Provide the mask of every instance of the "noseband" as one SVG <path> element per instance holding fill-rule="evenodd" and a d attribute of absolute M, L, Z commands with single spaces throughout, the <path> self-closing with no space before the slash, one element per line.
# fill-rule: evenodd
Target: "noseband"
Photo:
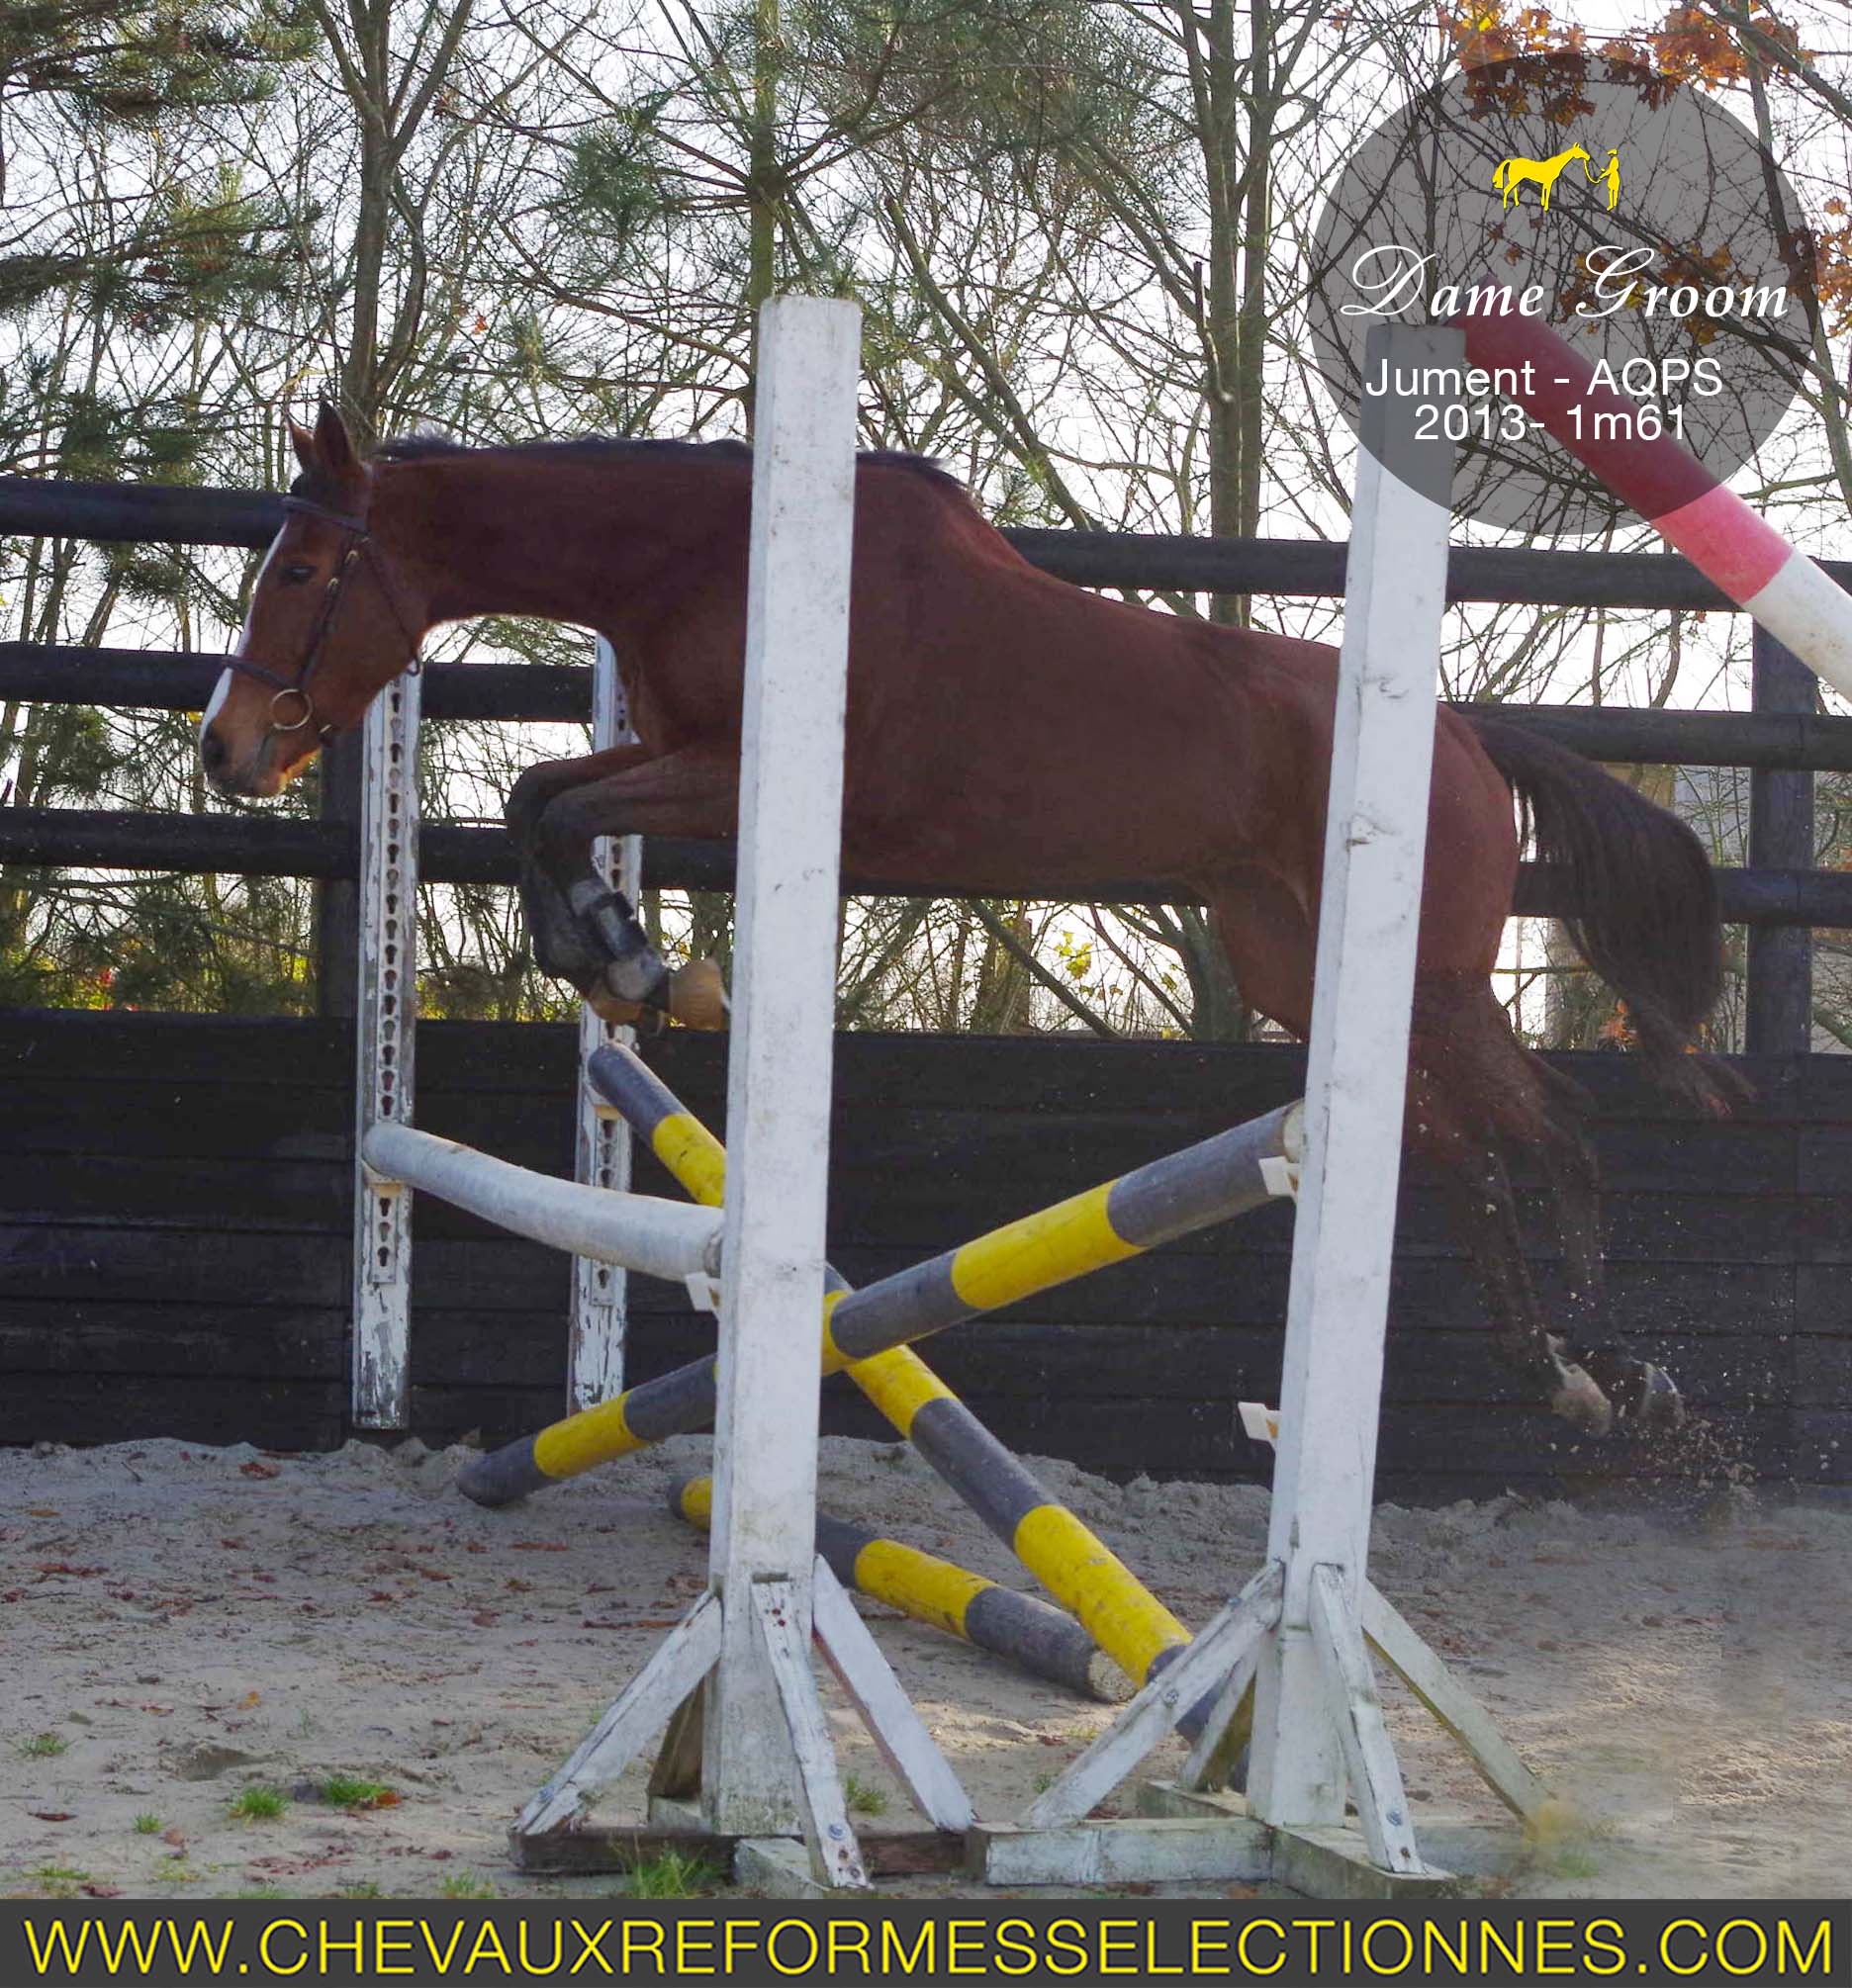
<path fill-rule="evenodd" d="M 422 668 L 417 639 L 412 635 L 396 589 L 373 545 L 369 523 L 364 518 L 333 510 L 304 497 L 289 496 L 281 499 L 284 511 L 320 519 L 343 533 L 349 541 L 326 587 L 301 666 L 292 680 L 249 659 L 235 655 L 228 658 L 228 669 L 272 686 L 269 730 L 274 734 L 292 733 L 316 723 L 317 713 L 309 685 L 330 638 L 346 581 L 363 558 L 368 564 L 406 642 L 409 662 L 401 668 L 415 675 Z M 325 743 L 337 730 L 329 723 L 316 725 L 317 737 Z M 296 716 L 285 722 L 282 711 L 299 706 Z"/>

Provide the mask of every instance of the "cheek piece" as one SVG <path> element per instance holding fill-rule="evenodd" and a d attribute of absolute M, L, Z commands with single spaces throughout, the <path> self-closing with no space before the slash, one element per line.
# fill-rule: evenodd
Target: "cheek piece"
<path fill-rule="evenodd" d="M 373 544 L 367 520 L 294 496 L 283 498 L 285 512 L 312 517 L 334 526 L 348 541 L 328 583 L 302 660 L 293 679 L 247 658 L 233 655 L 227 658 L 227 669 L 272 686 L 269 732 L 283 735 L 314 726 L 317 738 L 324 742 L 338 729 L 330 723 L 320 723 L 310 686 L 332 632 L 348 580 L 363 561 L 374 577 L 405 639 L 408 658 L 401 671 L 419 672 L 421 661 L 398 592 Z"/>

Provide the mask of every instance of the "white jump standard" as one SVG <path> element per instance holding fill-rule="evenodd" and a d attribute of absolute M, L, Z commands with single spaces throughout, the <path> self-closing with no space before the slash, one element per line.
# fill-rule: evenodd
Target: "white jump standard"
<path fill-rule="evenodd" d="M 791 1879 L 858 1888 L 868 1881 L 834 1763 L 809 1658 L 813 1636 L 918 1806 L 942 1832 L 968 1828 L 971 1805 L 834 1577 L 813 1553 L 818 1396 L 809 1355 L 822 1304 L 859 323 L 855 307 L 830 300 L 777 299 L 762 312 L 740 797 L 737 964 L 728 1088 L 733 1156 L 723 1220 L 715 1484 L 708 1590 L 515 1824 L 517 1839 L 565 1831 L 698 1693 L 701 1719 L 700 1814 L 708 1834 L 780 1864 L 782 1842 L 802 1833 L 809 1866 Z"/>
<path fill-rule="evenodd" d="M 414 1186 L 365 1149 L 373 1128 L 412 1123 L 416 1061 L 419 807 L 417 783 L 422 677 L 411 670 L 391 681 L 368 706 L 362 728 L 361 866 L 358 890 L 359 994 L 357 1030 L 351 1415 L 359 1428 L 396 1429 L 409 1426 Z M 626 1268 L 609 1259 L 578 1254 L 573 1264 L 567 1390 L 569 1407 L 585 1408 L 621 1391 L 625 1347 Z M 581 1011 L 575 1178 L 589 1187 L 628 1188 L 631 1140 L 625 1123 L 598 1096 L 585 1071 L 599 1048 L 627 1044 L 634 1032 L 606 1021 L 588 1004 Z M 592 670 L 594 750 L 631 738 L 613 651 L 600 638 Z M 611 884 L 634 897 L 640 866 L 640 840 L 634 836 L 597 844 L 593 860 Z"/>
<path fill-rule="evenodd" d="M 1367 1585 L 1366 1563 L 1426 839 L 1448 534 L 1451 446 L 1416 440 L 1413 405 L 1399 400 L 1367 404 L 1349 548 L 1306 1098 L 1306 1149 L 1295 1233 L 1268 1561 L 1164 1672 L 1032 1804 L 1019 1828 L 973 1830 L 985 1875 L 1000 1883 L 1141 1877 L 1277 1879 L 1326 1895 L 1422 1891 L 1446 1882 L 1422 1859 L 1364 1640 L 1371 1632 L 1513 1810 L 1534 1817 L 1547 1796 L 1445 1668 Z M 1144 1868 L 1129 1824 L 1087 1825 L 1086 1817 L 1218 1680 L 1222 1692 L 1176 1785 L 1158 1797 L 1166 1814 L 1200 1818 L 1200 1836 L 1152 1835 Z M 1378 325 L 1370 334 L 1370 365 L 1459 365 L 1461 334 Z M 1252 1740 L 1247 1803 L 1222 1796 L 1252 1684 Z M 1344 1827 L 1346 1796 L 1357 1809 L 1357 1832 Z"/>

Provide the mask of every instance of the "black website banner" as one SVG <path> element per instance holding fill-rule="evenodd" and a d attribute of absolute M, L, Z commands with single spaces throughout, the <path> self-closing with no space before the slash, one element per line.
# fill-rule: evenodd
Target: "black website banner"
<path fill-rule="evenodd" d="M 238 1902 L 174 1912 L 156 1904 L 12 1902 L 0 1909 L 0 1980 L 11 1982 L 186 1984 L 213 1981 L 453 1984 L 522 1981 L 912 1982 L 1230 1980 L 1311 1984 L 1346 1982 L 1846 1982 L 1849 1915 L 1845 1904 L 1436 1904 L 1419 1909 L 1324 1906 L 1310 1901 L 913 1901 L 805 1904 L 700 1901 L 658 1906 L 592 1899 L 509 1904 Z"/>

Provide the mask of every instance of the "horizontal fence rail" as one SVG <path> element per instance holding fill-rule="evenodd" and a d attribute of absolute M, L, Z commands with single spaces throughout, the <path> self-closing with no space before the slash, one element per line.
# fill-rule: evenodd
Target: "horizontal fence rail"
<path fill-rule="evenodd" d="M 1056 576 L 1092 587 L 1341 598 L 1346 548 L 1343 542 L 1262 539 L 1239 540 L 1173 535 L 1015 528 L 1004 533 L 1028 560 Z M 114 542 L 265 547 L 282 523 L 281 494 L 114 484 L 56 483 L 0 477 L 0 536 L 52 536 Z M 1733 603 L 1681 556 L 1655 553 L 1552 552 L 1456 546 L 1448 558 L 1448 597 L 1456 602 L 1738 611 Z M 1838 584 L 1852 590 L 1852 563 L 1821 562 Z"/>
<path fill-rule="evenodd" d="M 0 702 L 13 700 L 199 713 L 209 699 L 227 660 L 219 655 L 0 642 Z M 590 722 L 593 673 L 589 666 L 473 663 L 427 665 L 420 711 L 423 719 Z"/>
<path fill-rule="evenodd" d="M 1619 764 L 1729 767 L 1805 771 L 1852 772 L 1852 718 L 1806 713 L 1696 711 L 1568 705 L 1514 705 L 1458 702 L 1450 708 L 1546 737 L 1593 759 Z M 222 657 L 191 653 L 72 647 L 0 642 L 0 699 L 196 712 L 204 708 L 224 665 Z M 593 673 L 588 666 L 431 663 L 425 670 L 421 716 L 440 721 L 590 722 Z"/>
<path fill-rule="evenodd" d="M 319 880 L 354 878 L 359 870 L 359 834 L 343 822 L 218 815 L 176 815 L 98 811 L 0 809 L 0 863 L 60 867 L 294 876 Z M 1852 928 L 1852 872 L 1719 868 L 1716 872 L 1724 919 L 1733 924 Z M 504 830 L 489 826 L 425 825 L 419 837 L 418 871 L 426 883 L 513 884 L 514 855 Z M 654 838 L 645 840 L 642 882 L 648 888 L 732 890 L 735 848 L 730 841 Z M 1570 916 L 1577 907 L 1563 880 L 1542 864 L 1522 864 L 1513 909 L 1522 916 Z M 1193 903 L 1187 892 L 1147 879 L 1102 879 L 1094 888 L 1097 903 Z M 969 896 L 966 886 L 849 875 L 843 887 L 854 896 Z M 1047 896 L 1033 877 L 1025 877 L 1015 889 L 994 895 Z"/>

